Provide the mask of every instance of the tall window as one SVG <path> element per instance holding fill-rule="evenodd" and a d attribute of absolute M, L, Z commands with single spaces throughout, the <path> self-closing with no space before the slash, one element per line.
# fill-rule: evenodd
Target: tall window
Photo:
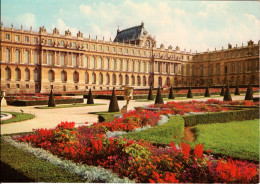
<path fill-rule="evenodd" d="M 75 67 L 77 66 L 76 59 L 76 55 L 72 55 L 72 66 Z"/>
<path fill-rule="evenodd" d="M 79 74 L 76 70 L 73 74 L 73 79 L 74 83 L 78 83 L 79 81 Z"/>
<path fill-rule="evenodd" d="M 108 86 L 110 79 L 109 74 L 106 74 L 106 83 Z"/>
<path fill-rule="evenodd" d="M 39 64 L 39 61 L 38 52 L 35 51 L 34 54 L 34 64 Z"/>
<path fill-rule="evenodd" d="M 146 72 L 146 62 L 143 62 L 143 72 L 147 73 Z"/>
<path fill-rule="evenodd" d="M 88 72 L 85 72 L 85 83 L 88 84 L 89 82 L 89 76 Z"/>
<path fill-rule="evenodd" d="M 141 84 L 141 77 L 139 76 L 137 76 L 137 83 L 139 87 Z"/>
<path fill-rule="evenodd" d="M 95 73 L 92 73 L 92 84 L 95 84 L 96 82 L 96 77 Z"/>
<path fill-rule="evenodd" d="M 106 58 L 105 61 L 105 69 L 109 69 L 109 59 Z"/>
<path fill-rule="evenodd" d="M 115 70 L 116 70 L 116 60 L 114 59 L 112 59 L 112 69 Z"/>
<path fill-rule="evenodd" d="M 25 36 L 25 42 L 29 42 L 29 36 Z"/>
<path fill-rule="evenodd" d="M 220 73 L 220 64 L 218 62 L 216 65 L 216 74 L 219 75 Z"/>
<path fill-rule="evenodd" d="M 99 84 L 102 84 L 103 82 L 103 76 L 100 72 L 99 74 Z"/>
<path fill-rule="evenodd" d="M 143 86 L 146 86 L 146 78 L 147 77 L 143 76 Z"/>
<path fill-rule="evenodd" d="M 133 73 L 134 69 L 134 61 L 131 61 L 131 70 Z"/>
<path fill-rule="evenodd" d="M 25 64 L 29 64 L 29 51 L 26 50 L 24 53 L 24 58 Z"/>
<path fill-rule="evenodd" d="M 63 47 L 64 47 L 64 43 L 63 39 L 60 43 L 60 46 Z"/>
<path fill-rule="evenodd" d="M 126 60 L 124 60 L 124 67 L 125 71 L 128 71 L 128 61 Z"/>
<path fill-rule="evenodd" d="M 73 49 L 76 49 L 76 42 L 73 42 L 72 45 Z"/>
<path fill-rule="evenodd" d="M 64 84 L 67 80 L 67 72 L 66 71 L 62 71 L 61 74 L 61 80 Z"/>
<path fill-rule="evenodd" d="M 116 83 L 116 75 L 114 73 L 112 76 L 112 82 L 114 86 Z"/>
<path fill-rule="evenodd" d="M 123 83 L 123 78 L 121 74 L 119 76 L 119 85 L 122 85 Z"/>
<path fill-rule="evenodd" d="M 84 68 L 87 68 L 88 66 L 88 57 L 86 56 L 84 56 Z"/>
<path fill-rule="evenodd" d="M 34 72 L 34 80 L 36 83 L 39 79 L 38 77 L 38 73 L 39 73 L 37 69 L 35 69 Z"/>
<path fill-rule="evenodd" d="M 99 56 L 98 61 L 98 69 L 102 69 L 102 60 Z"/>
<path fill-rule="evenodd" d="M 10 50 L 9 49 L 5 49 L 5 60 L 6 62 L 10 62 Z"/>
<path fill-rule="evenodd" d="M 240 73 L 241 69 L 241 64 L 242 63 L 238 62 L 237 67 L 237 72 Z"/>
<path fill-rule="evenodd" d="M 11 69 L 8 67 L 6 67 L 5 70 L 5 79 L 7 80 L 11 80 Z"/>
<path fill-rule="evenodd" d="M 20 41 L 20 36 L 19 35 L 15 35 L 15 40 L 16 42 Z"/>
<path fill-rule="evenodd" d="M 21 70 L 18 68 L 16 68 L 15 71 L 15 79 L 16 81 L 20 81 L 21 79 Z"/>
<path fill-rule="evenodd" d="M 54 76 L 54 71 L 53 70 L 49 70 L 48 74 L 48 78 L 49 82 L 53 82 L 55 78 L 54 79 L 55 74 Z"/>
<path fill-rule="evenodd" d="M 21 51 L 17 50 L 15 52 L 15 63 L 20 63 L 20 52 Z"/>
<path fill-rule="evenodd" d="M 200 76 L 203 76 L 203 65 L 200 65 Z"/>
<path fill-rule="evenodd" d="M 48 52 L 47 55 L 47 63 L 48 65 L 52 65 L 52 53 Z"/>
<path fill-rule="evenodd" d="M 61 66 L 65 66 L 65 58 L 64 54 L 60 54 L 60 64 Z"/>
<path fill-rule="evenodd" d="M 151 70 L 151 64 L 152 63 L 148 62 L 148 71 L 150 74 Z"/>
<path fill-rule="evenodd" d="M 29 81 L 30 79 L 30 72 L 28 68 L 26 68 L 25 71 L 25 81 Z"/>
<path fill-rule="evenodd" d="M 38 38 L 36 37 L 34 37 L 34 44 L 37 44 L 38 42 Z"/>
<path fill-rule="evenodd" d="M 48 45 L 51 46 L 52 44 L 52 40 L 50 39 L 48 39 Z"/>
<path fill-rule="evenodd" d="M 135 85 L 135 78 L 132 74 L 131 79 L 132 85 Z"/>
<path fill-rule="evenodd" d="M 137 72 L 140 72 L 140 67 L 141 69 L 140 65 L 141 67 L 140 62 L 139 60 L 137 63 Z"/>
<path fill-rule="evenodd" d="M 91 57 L 91 68 L 94 69 L 95 67 L 95 58 L 93 57 Z"/>
<path fill-rule="evenodd" d="M 125 75 L 125 84 L 128 85 L 129 83 L 129 79 L 128 75 Z"/>
<path fill-rule="evenodd" d="M 119 71 L 122 71 L 122 61 L 123 60 L 119 59 L 118 64 L 119 65 L 118 68 Z"/>

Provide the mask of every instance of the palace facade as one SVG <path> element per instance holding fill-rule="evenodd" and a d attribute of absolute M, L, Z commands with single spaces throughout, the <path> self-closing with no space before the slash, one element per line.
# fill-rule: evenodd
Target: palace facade
<path fill-rule="evenodd" d="M 155 39 L 145 30 L 143 22 L 141 25 L 118 31 L 115 39 L 107 41 L 89 37 L 87 38 L 83 37 L 83 33 L 79 32 L 75 38 L 69 30 L 65 31 L 65 35 L 61 35 L 56 27 L 50 35 L 44 27 L 40 27 L 39 32 L 28 30 L 10 28 L 4 27 L 1 23 L 1 90 L 5 90 L 9 93 L 29 93 L 48 92 L 52 89 L 57 92 L 70 91 L 84 91 L 90 88 L 96 90 L 110 90 L 115 86 L 117 90 L 123 85 L 131 85 L 138 89 L 147 88 L 150 86 L 156 87 L 177 86 L 185 86 L 190 85 L 195 86 L 216 85 L 221 85 L 227 82 L 231 84 L 240 83 L 246 84 L 250 83 L 259 84 L 259 41 L 256 45 L 250 40 L 246 46 L 236 47 L 229 45 L 228 49 L 223 49 L 219 51 L 200 53 L 192 53 L 185 50 L 182 52 L 178 46 L 174 49 L 171 45 L 167 48 L 162 44 L 157 49 Z"/>

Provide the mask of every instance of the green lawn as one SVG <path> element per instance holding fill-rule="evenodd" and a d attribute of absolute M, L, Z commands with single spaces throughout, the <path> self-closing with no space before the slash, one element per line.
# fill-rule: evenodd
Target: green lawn
<path fill-rule="evenodd" d="M 35 107 L 35 108 L 42 109 L 49 109 L 64 108 L 77 107 L 92 106 L 102 105 L 106 105 L 107 104 L 100 103 L 97 103 L 93 104 L 79 104 L 71 105 L 73 104 L 63 105 L 58 105 L 54 107 L 43 106 L 39 107 Z"/>
<path fill-rule="evenodd" d="M 196 139 L 193 144 L 194 146 L 198 143 L 203 144 L 205 149 L 211 149 L 215 153 L 226 155 L 229 155 L 233 157 L 252 160 L 259 160 L 259 119 L 254 120 L 240 121 L 235 122 L 221 123 L 201 125 L 198 125 L 193 128 L 193 130 L 195 133 Z"/>
<path fill-rule="evenodd" d="M 29 153 L 10 145 L 4 141 L 1 136 L 1 161 L 5 167 L 0 169 L 5 169 L 10 172 L 5 172 L 4 179 L 1 175 L 1 181 L 9 180 L 14 174 L 15 172 L 18 176 L 22 175 L 27 178 L 33 182 L 56 183 L 74 183 L 78 182 L 83 183 L 84 181 L 76 175 L 72 174 L 65 170 L 58 167 L 59 166 L 52 165 L 49 161 L 42 160 Z M 18 182 L 24 182 L 22 181 L 15 181 Z M 12 180 L 16 178 L 11 178 Z"/>
<path fill-rule="evenodd" d="M 7 120 L 1 121 L 1 124 L 10 123 L 24 121 L 29 119 L 33 119 L 35 116 L 32 114 L 24 113 L 12 112 L 2 111 L 0 112 L 12 114 L 12 115 L 16 117 Z"/>
<path fill-rule="evenodd" d="M 168 101 L 183 100 L 197 99 L 208 98 L 212 98 L 221 97 L 218 95 L 211 95 L 210 97 L 198 96 L 193 96 L 193 98 L 181 97 L 175 97 L 175 99 L 173 99 L 163 98 L 164 101 Z M 145 102 L 156 101 L 154 100 L 140 99 L 141 100 L 136 100 L 134 101 L 141 102 Z"/>

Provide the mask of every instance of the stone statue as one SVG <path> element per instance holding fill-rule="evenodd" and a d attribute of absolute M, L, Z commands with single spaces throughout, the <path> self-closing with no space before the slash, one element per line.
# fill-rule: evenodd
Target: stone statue
<path fill-rule="evenodd" d="M 128 86 L 126 85 L 121 87 L 125 88 L 124 89 L 124 100 L 128 100 L 127 101 L 126 105 L 122 107 L 121 112 L 123 114 L 127 113 L 127 108 L 129 104 L 130 100 L 134 99 L 133 98 L 133 91 L 134 87 Z"/>

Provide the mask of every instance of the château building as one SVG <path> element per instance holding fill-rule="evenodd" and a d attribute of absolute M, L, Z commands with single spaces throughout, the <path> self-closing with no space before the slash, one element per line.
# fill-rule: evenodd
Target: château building
<path fill-rule="evenodd" d="M 131 85 L 138 89 L 147 88 L 150 86 L 156 87 L 177 86 L 189 86 L 221 85 L 227 82 L 231 84 L 240 83 L 246 84 L 250 83 L 259 84 L 259 41 L 257 45 L 250 40 L 246 46 L 236 47 L 228 46 L 228 49 L 201 53 L 192 53 L 185 50 L 181 51 L 177 45 L 175 49 L 171 46 L 167 48 L 162 44 L 157 49 L 155 38 L 150 35 L 146 30 L 143 23 L 140 25 L 122 30 L 117 30 L 117 34 L 114 40 L 105 41 L 97 38 L 83 37 L 83 33 L 79 32 L 74 37 L 69 30 L 65 31 L 65 35 L 60 34 L 58 29 L 54 28 L 53 33 L 47 33 L 46 28 L 40 27 L 38 33 L 31 30 L 15 29 L 12 24 L 10 28 L 4 27 L 1 23 L 1 90 L 5 90 L 9 93 L 29 93 L 48 92 L 52 89 L 57 92 L 68 91 L 84 91 L 90 88 L 97 90 L 107 90 L 115 87 L 118 89 L 123 85 Z"/>

